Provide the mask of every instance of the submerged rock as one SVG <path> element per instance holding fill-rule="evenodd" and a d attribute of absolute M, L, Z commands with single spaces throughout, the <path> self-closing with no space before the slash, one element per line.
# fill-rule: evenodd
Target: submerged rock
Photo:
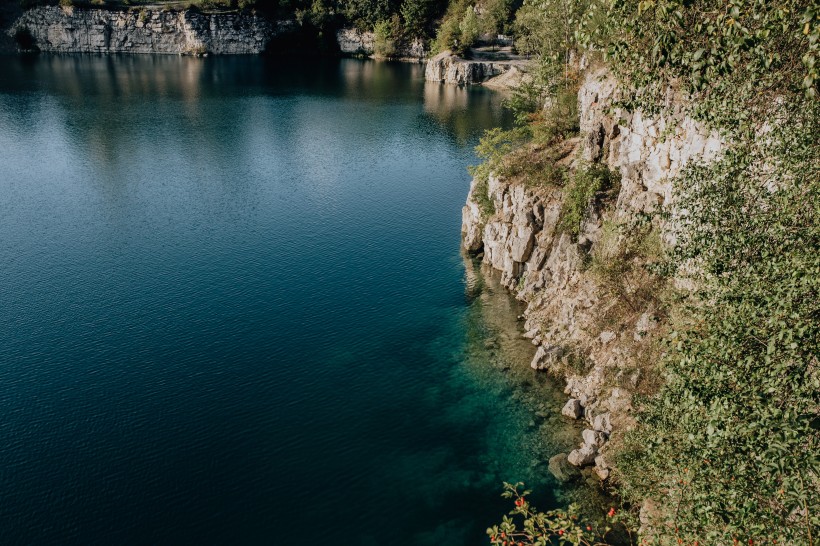
<path fill-rule="evenodd" d="M 580 471 L 568 462 L 568 457 L 566 453 L 561 453 L 554 456 L 549 459 L 548 468 L 551 474 L 560 482 L 565 483 L 577 479 L 580 475 Z"/>

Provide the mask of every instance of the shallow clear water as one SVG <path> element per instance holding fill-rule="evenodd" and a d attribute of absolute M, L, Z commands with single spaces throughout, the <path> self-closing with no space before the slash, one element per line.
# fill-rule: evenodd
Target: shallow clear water
<path fill-rule="evenodd" d="M 79 544 L 169 543 L 326 544 L 476 544 L 508 508 L 498 495 L 502 480 L 524 480 L 540 488 L 545 506 L 554 502 L 541 457 L 556 421 L 535 422 L 521 396 L 554 409 L 547 393 L 524 394 L 541 382 L 525 370 L 533 348 L 519 339 L 514 320 L 520 309 L 504 294 L 491 288 L 459 253 L 460 210 L 467 191 L 474 144 L 484 128 L 506 123 L 498 94 L 424 83 L 422 66 L 346 60 L 298 65 L 252 58 L 197 59 L 157 57 L 43 56 L 29 59 L 0 58 L 0 542 Z"/>

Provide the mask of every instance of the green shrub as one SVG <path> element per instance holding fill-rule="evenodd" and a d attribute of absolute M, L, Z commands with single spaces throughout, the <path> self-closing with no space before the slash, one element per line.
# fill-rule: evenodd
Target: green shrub
<path fill-rule="evenodd" d="M 420 37 L 425 38 L 429 36 L 428 32 L 428 28 L 433 10 L 432 0 L 404 0 L 401 5 L 400 11 L 403 29 L 411 37 Z"/>
<path fill-rule="evenodd" d="M 465 11 L 459 25 L 461 48 L 465 49 L 465 50 L 475 44 L 479 36 L 479 20 L 474 8 L 468 7 Z"/>
<path fill-rule="evenodd" d="M 622 527 L 623 516 L 620 510 L 611 507 L 605 516 L 594 519 L 582 518 L 578 505 L 571 505 L 565 510 L 538 511 L 527 499 L 532 491 L 522 490 L 523 483 L 512 484 L 504 483 L 503 498 L 514 499 L 514 508 L 508 516 L 504 516 L 501 524 L 488 528 L 486 532 L 493 546 L 511 546 L 525 544 L 529 546 L 545 546 L 553 544 L 584 546 L 606 546 L 612 533 Z"/>
<path fill-rule="evenodd" d="M 458 55 L 464 55 L 475 43 L 479 34 L 479 23 L 474 4 L 469 0 L 456 0 L 450 4 L 438 30 L 434 47 L 436 51 L 449 50 Z"/>
<path fill-rule="evenodd" d="M 374 29 L 374 53 L 377 57 L 386 58 L 390 58 L 395 57 L 398 53 L 401 36 L 401 27 L 398 15 L 394 15 L 391 20 L 386 20 L 378 22 Z"/>
<path fill-rule="evenodd" d="M 642 406 L 638 427 L 629 433 L 617 461 L 624 492 L 632 498 L 664 499 L 659 530 L 690 543 L 714 544 L 749 543 L 809 544 L 820 535 L 820 258 L 820 145 L 816 137 L 820 128 L 820 108 L 816 105 L 790 113 L 769 133 L 767 142 L 740 142 L 715 164 L 690 166 L 678 184 L 680 201 L 689 214 L 680 220 L 675 260 L 701 289 L 685 308 L 690 319 L 669 337 L 664 369 L 666 384 Z"/>

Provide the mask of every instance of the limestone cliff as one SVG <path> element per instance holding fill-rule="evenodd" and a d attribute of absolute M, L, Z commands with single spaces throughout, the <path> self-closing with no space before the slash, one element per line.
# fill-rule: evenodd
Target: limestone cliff
<path fill-rule="evenodd" d="M 287 23 L 277 24 L 251 13 L 202 13 L 190 10 L 170 10 L 150 8 L 119 10 L 48 7 L 40 7 L 25 11 L 8 32 L 11 36 L 21 30 L 30 34 L 35 46 L 42 51 L 73 53 L 241 54 L 257 54 L 263 52 L 272 38 L 287 29 Z"/>
<path fill-rule="evenodd" d="M 578 449 L 569 454 L 569 462 L 578 466 L 591 465 L 602 480 L 611 472 L 606 462 L 607 440 L 629 421 L 632 393 L 645 387 L 646 363 L 658 357 L 653 342 L 662 323 L 650 278 L 643 269 L 638 253 L 617 252 L 634 233 L 653 231 L 661 242 L 669 233 L 657 211 L 674 209 L 673 177 L 690 161 L 711 159 L 721 152 L 722 141 L 673 107 L 678 99 L 671 90 L 663 116 L 652 117 L 615 107 L 618 92 L 615 80 L 604 70 L 588 72 L 578 94 L 581 136 L 566 142 L 565 160 L 571 169 L 597 162 L 620 174 L 620 183 L 607 195 L 598 195 L 590 205 L 576 237 L 560 228 L 563 188 L 556 186 L 530 187 L 491 176 L 486 184 L 474 179 L 463 214 L 463 248 L 481 257 L 486 265 L 501 272 L 501 282 L 528 305 L 525 314 L 525 335 L 537 347 L 531 366 L 539 370 L 549 370 L 567 379 L 566 392 L 571 398 L 562 412 L 570 418 L 584 418 L 589 426 Z M 625 264 L 603 280 L 589 264 L 597 261 L 604 268 L 620 259 Z"/>

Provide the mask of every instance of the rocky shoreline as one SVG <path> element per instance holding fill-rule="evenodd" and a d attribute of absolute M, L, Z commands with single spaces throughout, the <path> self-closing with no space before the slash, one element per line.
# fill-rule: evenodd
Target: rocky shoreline
<path fill-rule="evenodd" d="M 619 303 L 619 297 L 604 287 L 588 270 L 589 259 L 628 237 L 639 219 L 648 217 L 663 238 L 669 231 L 657 214 L 662 208 L 675 209 L 672 180 L 689 161 L 709 161 L 721 152 L 723 141 L 689 118 L 678 115 L 678 98 L 670 91 L 667 108 L 655 118 L 614 106 L 619 96 L 615 80 L 605 69 L 588 70 L 579 91 L 580 137 L 565 142 L 561 162 L 572 171 L 582 165 L 599 164 L 621 174 L 617 194 L 606 207 L 596 198 L 586 212 L 577 238 L 561 230 L 559 225 L 562 203 L 562 188 L 553 186 L 532 187 L 491 176 L 488 181 L 473 180 L 462 216 L 463 250 L 482 259 L 485 266 L 500 271 L 502 284 L 527 305 L 523 316 L 525 336 L 537 347 L 530 367 L 550 372 L 566 381 L 565 393 L 570 397 L 560 412 L 569 419 L 586 423 L 577 449 L 553 456 L 548 467 L 559 480 L 568 480 L 579 469 L 594 473 L 602 482 L 611 479 L 613 469 L 607 454 L 614 440 L 631 423 L 632 399 L 646 378 L 642 363 L 658 356 L 653 352 L 662 321 L 655 303 L 640 301 L 613 318 L 603 320 Z M 626 277 L 623 282 L 640 282 Z"/>
<path fill-rule="evenodd" d="M 209 55 L 236 55 L 259 54 L 269 51 L 273 39 L 298 30 L 294 21 L 273 21 L 249 11 L 204 13 L 197 10 L 150 6 L 116 9 L 40 6 L 13 15 L 13 21 L 2 32 L 6 50 L 54 52 L 59 53 Z M 401 45 L 393 59 L 414 62 L 426 62 L 425 77 L 426 81 L 458 85 L 478 85 L 507 89 L 519 84 L 526 75 L 527 63 L 513 56 L 478 52 L 475 59 L 463 59 L 447 51 L 428 59 L 424 41 L 417 38 Z M 342 28 L 335 33 L 338 50 L 342 55 L 375 58 L 375 33 L 351 28 Z"/>

